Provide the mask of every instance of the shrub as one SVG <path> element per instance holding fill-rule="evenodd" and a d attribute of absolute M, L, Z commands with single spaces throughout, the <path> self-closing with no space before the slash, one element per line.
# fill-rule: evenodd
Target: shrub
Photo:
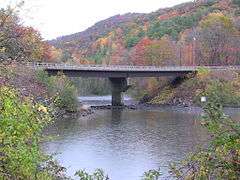
<path fill-rule="evenodd" d="M 54 102 L 57 107 L 62 108 L 70 112 L 73 112 L 77 111 L 78 102 L 77 97 L 77 90 L 73 84 L 65 75 L 61 74 L 60 74 L 56 76 L 49 77 L 47 73 L 43 71 L 38 71 L 37 74 L 37 79 L 41 82 L 48 88 L 49 94 L 55 98 Z"/>
<path fill-rule="evenodd" d="M 37 167 L 47 158 L 40 152 L 39 143 L 42 138 L 42 130 L 50 121 L 47 108 L 39 104 L 34 104 L 29 100 L 22 100 L 18 97 L 18 93 L 10 88 L 5 86 L 0 88 L 0 162 L 0 178 L 7 179 L 28 179 L 36 177 L 39 172 Z"/>
<path fill-rule="evenodd" d="M 196 101 L 198 101 L 198 105 L 200 102 L 199 103 L 200 96 L 205 96 L 208 98 L 214 96 L 222 105 L 227 106 L 239 106 L 240 104 L 240 97 L 237 93 L 236 95 L 236 91 L 233 86 L 232 83 L 228 82 L 212 81 L 207 86 L 206 90 L 198 95 Z"/>
<path fill-rule="evenodd" d="M 36 72 L 36 74 L 37 80 L 44 84 L 48 89 L 53 89 L 54 85 L 54 83 L 53 78 L 50 78 L 47 72 L 42 70 L 40 70 Z"/>
<path fill-rule="evenodd" d="M 176 165 L 172 165 L 172 171 L 174 175 L 178 178 L 185 179 L 225 179 L 234 180 L 240 178 L 240 164 L 239 160 L 240 154 L 240 126 L 239 121 L 235 121 L 230 118 L 224 114 L 221 102 L 221 98 L 219 98 L 218 93 L 213 93 L 208 98 L 207 103 L 203 107 L 205 113 L 202 119 L 202 125 L 207 128 L 212 138 L 209 145 L 206 149 L 204 148 L 191 155 L 185 160 L 181 163 L 180 167 L 176 167 Z"/>
<path fill-rule="evenodd" d="M 96 169 L 93 174 L 90 174 L 88 173 L 84 170 L 80 170 L 75 173 L 75 177 L 76 176 L 80 178 L 80 180 L 109 180 L 108 176 L 103 173 L 105 172 L 101 169 Z"/>
<path fill-rule="evenodd" d="M 141 178 L 144 180 L 158 180 L 160 177 L 161 176 L 160 169 L 156 170 L 150 170 L 144 173 L 143 177 Z"/>
<path fill-rule="evenodd" d="M 77 111 L 78 102 L 77 99 L 77 91 L 75 87 L 72 83 L 73 82 L 69 81 L 67 77 L 63 75 L 58 75 L 60 76 L 54 77 L 55 81 L 54 88 L 55 86 L 54 92 L 58 95 L 56 100 L 55 101 L 55 102 L 58 107 L 66 109 L 68 111 L 73 112 Z"/>
<path fill-rule="evenodd" d="M 97 169 L 92 173 L 94 174 L 90 174 L 84 170 L 80 170 L 75 173 L 75 177 L 76 176 L 80 178 L 80 180 L 109 180 L 110 178 L 106 175 L 102 169 Z M 161 174 L 160 171 L 160 169 L 156 170 L 150 170 L 144 173 L 144 175 L 142 177 L 143 180 L 158 180 Z"/>
<path fill-rule="evenodd" d="M 206 68 L 202 67 L 199 67 L 197 70 L 197 75 L 198 79 L 203 79 L 208 76 L 209 76 L 210 70 Z"/>

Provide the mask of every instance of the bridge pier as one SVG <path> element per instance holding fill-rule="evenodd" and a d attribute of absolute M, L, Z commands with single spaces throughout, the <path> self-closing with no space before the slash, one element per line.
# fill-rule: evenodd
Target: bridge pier
<path fill-rule="evenodd" d="M 120 77 L 118 78 L 109 78 L 111 84 L 112 94 L 112 106 L 122 106 L 124 105 L 123 102 L 122 92 L 128 91 L 127 90 L 129 87 L 127 83 L 127 78 L 124 78 Z"/>

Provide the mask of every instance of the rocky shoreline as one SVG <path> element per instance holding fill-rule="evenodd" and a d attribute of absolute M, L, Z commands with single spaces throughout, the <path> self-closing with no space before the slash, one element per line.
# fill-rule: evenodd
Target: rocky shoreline
<path fill-rule="evenodd" d="M 177 104 L 179 105 L 171 104 L 149 104 L 146 103 L 142 104 L 135 104 L 129 105 L 117 106 L 105 105 L 93 106 L 89 106 L 91 110 L 92 108 L 93 113 L 97 110 L 112 110 L 116 109 L 123 110 L 151 110 L 163 108 L 171 108 L 176 109 L 187 110 L 202 111 L 202 108 L 199 106 L 195 105 Z M 235 109 L 239 109 L 240 107 L 236 107 L 232 106 L 233 107 L 224 107 L 226 108 Z"/>
<path fill-rule="evenodd" d="M 193 105 L 187 104 L 189 105 L 178 103 L 180 104 L 155 104 L 141 103 L 139 104 L 135 104 L 119 106 L 105 105 L 86 105 L 81 104 L 78 109 L 77 112 L 69 112 L 63 109 L 57 109 L 55 115 L 55 117 L 59 118 L 61 117 L 66 118 L 73 117 L 71 118 L 85 117 L 89 116 L 95 113 L 95 111 L 102 110 L 156 110 L 162 108 L 168 108 L 184 110 L 197 112 L 201 112 L 202 110 L 201 106 Z M 225 107 L 228 108 L 234 108 L 232 109 L 238 108 L 236 109 L 240 108 L 240 107 Z"/>
<path fill-rule="evenodd" d="M 189 103 L 176 103 L 160 104 L 156 104 L 142 103 L 138 103 L 140 104 L 135 104 L 119 106 L 106 105 L 102 105 L 90 106 L 91 108 L 95 110 L 108 109 L 133 109 L 131 110 L 140 109 L 146 109 L 144 108 L 148 109 L 151 108 L 168 107 L 179 107 L 183 108 L 184 107 L 200 107 Z"/>

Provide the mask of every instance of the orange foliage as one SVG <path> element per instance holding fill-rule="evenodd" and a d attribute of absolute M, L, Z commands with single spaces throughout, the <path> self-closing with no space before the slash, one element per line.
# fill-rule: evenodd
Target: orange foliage
<path fill-rule="evenodd" d="M 59 61 L 60 58 L 62 54 L 62 50 L 58 49 L 53 46 L 50 45 L 46 43 L 44 43 L 43 50 L 43 60 L 48 62 L 52 62 Z"/>
<path fill-rule="evenodd" d="M 215 7 L 222 10 L 226 10 L 229 9 L 230 5 L 232 1 L 233 0 L 222 0 L 220 1 L 216 4 L 213 6 Z"/>
<path fill-rule="evenodd" d="M 128 62 L 126 58 L 125 57 L 126 53 L 127 55 L 125 47 L 120 43 L 116 43 L 116 45 L 115 49 L 112 54 L 111 57 L 111 64 L 116 65 L 124 65 L 128 64 Z"/>
<path fill-rule="evenodd" d="M 166 20 L 177 16 L 182 15 L 176 10 L 172 11 L 171 11 L 165 14 L 159 16 L 158 19 L 161 20 Z"/>
<path fill-rule="evenodd" d="M 39 32 L 31 27 L 27 27 L 19 26 L 15 30 L 19 37 L 21 42 L 24 46 L 24 53 L 29 57 L 34 60 L 40 60 L 43 58 L 44 54 L 44 44 L 41 37 Z"/>
<path fill-rule="evenodd" d="M 144 55 L 146 47 L 150 45 L 152 42 L 153 41 L 148 38 L 143 38 L 132 50 L 130 54 L 131 54 L 130 56 L 131 62 L 135 65 L 146 65 L 148 64 L 146 60 L 144 59 Z"/>

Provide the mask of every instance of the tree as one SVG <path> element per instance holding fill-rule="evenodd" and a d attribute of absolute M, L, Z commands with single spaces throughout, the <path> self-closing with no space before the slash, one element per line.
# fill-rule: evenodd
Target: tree
<path fill-rule="evenodd" d="M 146 60 L 144 55 L 146 47 L 150 45 L 152 42 L 153 41 L 148 38 L 143 38 L 135 47 L 134 46 L 130 52 L 130 55 L 131 63 L 135 65 L 147 65 L 147 60 Z"/>
<path fill-rule="evenodd" d="M 146 46 L 146 48 L 144 52 L 144 56 L 149 65 L 161 66 L 168 65 L 172 65 L 176 64 L 176 57 L 174 43 L 166 36 L 158 40 L 153 41 L 151 45 Z"/>
<path fill-rule="evenodd" d="M 228 51 L 233 48 L 236 43 L 236 41 L 239 42 L 240 37 L 237 33 L 236 28 L 235 28 L 231 19 L 221 13 L 211 13 L 204 19 L 200 22 L 200 27 L 198 31 L 197 39 L 200 43 L 199 53 L 201 57 L 198 59 L 199 63 L 199 64 L 212 65 L 237 64 L 236 63 L 237 59 L 233 55 L 231 51 Z"/>
<path fill-rule="evenodd" d="M 9 7 L 6 9 L 0 9 L 0 48 L 2 53 L 1 54 L 1 59 L 11 57 L 9 58 L 14 58 L 19 56 L 22 52 L 22 48 L 20 44 L 17 40 L 17 39 L 19 36 L 19 34 L 15 31 L 17 28 L 17 24 L 19 23 L 19 19 L 14 12 L 14 9 L 13 9 Z"/>
<path fill-rule="evenodd" d="M 67 62 L 67 61 L 72 59 L 72 57 L 71 53 L 65 50 L 62 52 L 61 61 L 63 62 Z"/>
<path fill-rule="evenodd" d="M 14 60 L 20 61 L 27 60 L 42 60 L 44 56 L 44 43 L 38 31 L 37 31 L 31 27 L 25 27 L 20 23 L 20 19 L 18 15 L 19 8 L 24 4 L 22 3 L 18 4 L 15 8 L 11 7 L 10 6 L 4 9 L 0 9 L 0 59 L 3 60 L 9 59 Z"/>
<path fill-rule="evenodd" d="M 42 39 L 40 33 L 31 27 L 21 27 L 21 26 L 17 28 L 17 32 L 19 33 L 19 39 L 17 39 L 21 45 L 23 49 L 23 56 L 25 56 L 25 58 L 28 58 L 32 60 L 42 60 L 44 56 L 44 44 Z"/>
<path fill-rule="evenodd" d="M 209 10 L 208 8 L 203 8 L 205 9 L 200 9 L 196 12 L 191 14 L 192 15 L 177 16 L 166 20 L 160 21 L 162 20 L 158 20 L 151 25 L 147 33 L 148 37 L 152 38 L 153 39 L 159 39 L 163 37 L 164 35 L 168 35 L 175 39 L 178 39 L 179 33 L 196 25 L 201 18 L 201 17 L 205 15 Z"/>

